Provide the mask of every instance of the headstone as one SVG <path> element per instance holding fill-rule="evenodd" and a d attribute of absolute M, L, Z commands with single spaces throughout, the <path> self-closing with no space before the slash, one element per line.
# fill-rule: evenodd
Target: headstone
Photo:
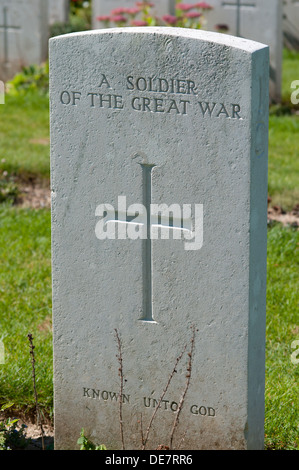
<path fill-rule="evenodd" d="M 5 81 L 13 77 L 15 73 L 21 71 L 22 67 L 34 64 L 39 64 L 47 59 L 48 45 L 48 0 L 0 0 L 0 79 Z"/>
<path fill-rule="evenodd" d="M 272 100 L 276 102 L 280 102 L 281 96 L 282 66 L 282 46 L 283 42 L 282 31 L 282 0 L 209 0 L 208 3 L 214 8 L 205 13 L 205 17 L 207 21 L 205 29 L 213 31 L 217 30 L 216 25 L 223 24 L 229 27 L 228 33 L 234 35 L 257 41 L 266 44 L 270 47 L 270 95 Z"/>
<path fill-rule="evenodd" d="M 55 23 L 67 23 L 69 19 L 70 0 L 48 0 L 49 2 L 49 24 L 51 25 Z"/>
<path fill-rule="evenodd" d="M 92 0 L 92 7 L 93 29 L 104 27 L 104 24 L 96 19 L 100 16 L 110 15 L 111 11 L 117 8 L 125 7 L 130 8 L 136 7 L 136 0 Z M 153 2 L 154 6 L 150 11 L 158 16 L 162 16 L 168 14 L 174 14 L 174 0 L 157 0 Z"/>
<path fill-rule="evenodd" d="M 157 409 L 148 437 L 147 450 L 170 444 L 171 430 L 175 426 L 174 448 L 197 449 L 263 449 L 264 397 L 265 299 L 266 281 L 268 93 L 269 70 L 268 47 L 256 42 L 221 34 L 180 28 L 144 28 L 115 28 L 62 36 L 50 39 L 51 109 L 52 240 L 54 340 L 55 444 L 57 449 L 74 449 L 82 428 L 92 441 L 112 449 L 121 449 L 120 412 L 126 449 L 141 449 L 141 422 L 144 438 L 153 414 Z M 176 361 L 186 345 L 186 350 L 172 374 Z M 181 408 L 178 426 L 173 424 Z"/>
<path fill-rule="evenodd" d="M 294 49 L 299 50 L 299 0 L 284 0 L 283 17 L 283 27 L 284 41 L 286 46 Z"/>

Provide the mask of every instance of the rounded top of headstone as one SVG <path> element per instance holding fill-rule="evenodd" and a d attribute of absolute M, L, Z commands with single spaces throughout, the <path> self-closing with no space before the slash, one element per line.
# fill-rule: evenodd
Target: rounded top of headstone
<path fill-rule="evenodd" d="M 61 41 L 73 38 L 76 39 L 83 36 L 86 37 L 114 36 L 125 35 L 147 35 L 152 37 L 163 36 L 183 38 L 187 39 L 213 43 L 229 47 L 243 50 L 251 53 L 264 48 L 268 48 L 267 45 L 254 41 L 221 33 L 186 28 L 166 27 L 134 27 L 112 28 L 103 29 L 72 33 L 54 37 L 50 39 L 50 42 Z"/>

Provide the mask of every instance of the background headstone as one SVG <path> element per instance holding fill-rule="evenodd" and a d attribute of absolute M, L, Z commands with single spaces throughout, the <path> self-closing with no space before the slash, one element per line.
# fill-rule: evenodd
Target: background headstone
<path fill-rule="evenodd" d="M 48 57 L 48 40 L 49 36 L 48 29 L 48 0 L 0 0 L 0 79 L 5 81 L 11 78 L 25 66 L 42 63 Z"/>
<path fill-rule="evenodd" d="M 99 16 L 105 15 L 109 15 L 112 10 L 119 7 L 126 7 L 131 8 L 136 6 L 136 0 L 92 0 L 92 6 L 93 28 L 96 29 L 102 27 L 100 22 L 96 19 Z M 168 14 L 174 14 L 174 0 L 157 0 L 154 2 L 154 7 L 151 11 L 158 16 L 162 16 Z"/>
<path fill-rule="evenodd" d="M 67 23 L 69 19 L 70 1 L 71 0 L 48 0 L 49 2 L 49 24 L 51 25 L 55 23 Z"/>
<path fill-rule="evenodd" d="M 217 30 L 216 25 L 223 24 L 227 25 L 229 28 L 228 34 L 234 35 L 257 41 L 270 46 L 270 95 L 272 100 L 279 102 L 281 98 L 282 60 L 283 34 L 282 36 L 282 0 L 209 0 L 208 3 L 213 6 L 213 10 L 206 11 L 205 15 L 207 22 L 205 29 L 210 30 Z M 240 2 L 240 8 L 237 6 Z"/>
<path fill-rule="evenodd" d="M 170 433 L 187 379 L 192 327 L 196 327 L 191 377 L 174 443 L 186 449 L 262 449 L 264 436 L 265 314 L 267 215 L 268 47 L 248 40 L 210 32 L 163 27 L 159 28 L 120 28 L 61 36 L 50 40 L 50 61 L 53 313 L 54 329 L 55 443 L 57 449 L 74 449 L 82 427 L 92 441 L 112 449 L 121 448 L 118 404 L 122 403 L 125 446 L 129 449 L 141 447 L 140 428 L 141 416 L 144 434 L 180 352 L 187 348 L 161 403 L 149 436 L 148 449 L 169 444 Z M 165 219 L 157 217 L 155 229 L 151 227 L 153 220 L 140 207 L 140 203 L 148 209 L 150 204 L 187 205 L 191 211 Z M 124 387 L 120 396 L 119 362 L 115 328 L 121 338 L 123 365 Z M 170 231 L 170 238 L 150 239 L 159 224 Z M 191 227 L 196 235 L 195 240 L 175 239 L 172 233 L 190 235 Z M 101 232 L 104 217 L 103 231 L 114 228 L 117 234 L 113 240 Z M 142 228 L 146 238 L 134 237 Z"/>
<path fill-rule="evenodd" d="M 299 0 L 284 0 L 283 15 L 283 27 L 284 41 L 287 46 L 299 50 Z"/>

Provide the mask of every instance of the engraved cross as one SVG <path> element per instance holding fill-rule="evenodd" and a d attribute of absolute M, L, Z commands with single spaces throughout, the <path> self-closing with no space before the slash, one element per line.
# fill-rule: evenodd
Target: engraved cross
<path fill-rule="evenodd" d="M 175 204 L 168 206 L 165 204 L 152 204 L 152 174 L 153 168 L 157 166 L 143 161 L 137 163 L 141 166 L 142 172 L 142 183 L 143 199 L 142 204 L 133 204 L 126 208 L 126 196 L 118 196 L 118 209 L 116 212 L 113 207 L 107 204 L 98 206 L 96 210 L 96 216 L 100 216 L 103 218 L 97 223 L 96 230 L 96 235 L 98 239 L 103 239 L 107 238 L 116 239 L 115 229 L 117 225 L 118 230 L 117 239 L 142 239 L 142 267 L 143 289 L 142 314 L 139 320 L 149 322 L 156 323 L 153 313 L 153 265 L 152 256 L 153 240 L 159 239 L 159 232 L 161 232 L 161 239 L 170 239 L 169 233 L 171 229 L 173 239 L 180 239 L 183 232 L 185 239 L 192 239 L 193 235 L 192 229 L 191 206 L 187 204 L 183 206 L 183 213 L 179 205 Z"/>
<path fill-rule="evenodd" d="M 159 230 L 161 230 L 161 238 L 169 239 L 169 229 L 173 230 L 173 238 L 181 238 L 181 232 L 187 232 L 191 233 L 191 216 L 184 218 L 181 212 L 176 215 L 170 211 L 163 212 L 163 210 L 153 213 L 152 208 L 154 206 L 159 209 L 163 209 L 164 205 L 152 205 L 152 174 L 153 168 L 157 165 L 148 163 L 139 163 L 142 169 L 143 189 L 143 206 L 146 210 L 144 216 L 143 222 L 145 227 L 143 239 L 142 257 L 143 259 L 142 267 L 143 275 L 143 302 L 142 315 L 139 320 L 143 321 L 156 323 L 153 312 L 153 262 L 152 257 L 153 239 L 157 239 Z M 134 223 L 134 215 L 127 212 L 126 217 L 126 223 Z M 142 222 L 142 216 L 140 221 Z"/>

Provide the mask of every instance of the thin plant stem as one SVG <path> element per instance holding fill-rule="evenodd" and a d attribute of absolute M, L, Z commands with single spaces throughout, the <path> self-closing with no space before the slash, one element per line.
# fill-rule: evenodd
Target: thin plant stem
<path fill-rule="evenodd" d="M 124 438 L 123 421 L 123 414 L 122 410 L 123 400 L 124 378 L 123 369 L 123 364 L 122 351 L 121 342 L 117 329 L 115 329 L 115 334 L 118 346 L 118 352 L 117 359 L 118 357 L 119 367 L 118 372 L 120 379 L 120 383 L 119 404 L 119 416 L 120 430 L 122 446 L 122 450 L 125 450 Z"/>
<path fill-rule="evenodd" d="M 184 349 L 181 353 L 177 358 L 173 369 L 168 379 L 168 381 L 165 388 L 164 389 L 156 407 L 152 415 L 149 423 L 147 428 L 145 436 L 142 442 L 142 450 L 146 450 L 145 449 L 148 439 L 149 433 L 161 403 L 168 389 L 174 375 L 177 371 L 176 369 L 178 364 L 180 361 L 186 349 L 186 344 L 184 348 Z"/>
<path fill-rule="evenodd" d="M 42 443 L 42 450 L 45 450 L 44 441 L 44 432 L 42 422 L 42 418 L 39 406 L 36 385 L 35 363 L 35 358 L 34 351 L 35 347 L 33 344 L 33 338 L 32 334 L 28 334 L 27 336 L 29 340 L 30 346 L 30 351 L 32 366 L 32 375 L 33 381 L 34 393 L 36 409 L 37 418 L 40 426 Z"/>
<path fill-rule="evenodd" d="M 177 411 L 171 432 L 170 439 L 170 443 L 169 447 L 171 451 L 172 450 L 174 434 L 179 422 L 180 413 L 181 413 L 184 403 L 187 392 L 189 388 L 191 377 L 192 365 L 192 361 L 194 349 L 195 335 L 195 328 L 193 325 L 192 329 L 193 331 L 191 341 L 191 348 L 189 353 L 188 354 L 189 359 L 188 361 L 185 387 L 182 394 L 179 402 Z"/>

